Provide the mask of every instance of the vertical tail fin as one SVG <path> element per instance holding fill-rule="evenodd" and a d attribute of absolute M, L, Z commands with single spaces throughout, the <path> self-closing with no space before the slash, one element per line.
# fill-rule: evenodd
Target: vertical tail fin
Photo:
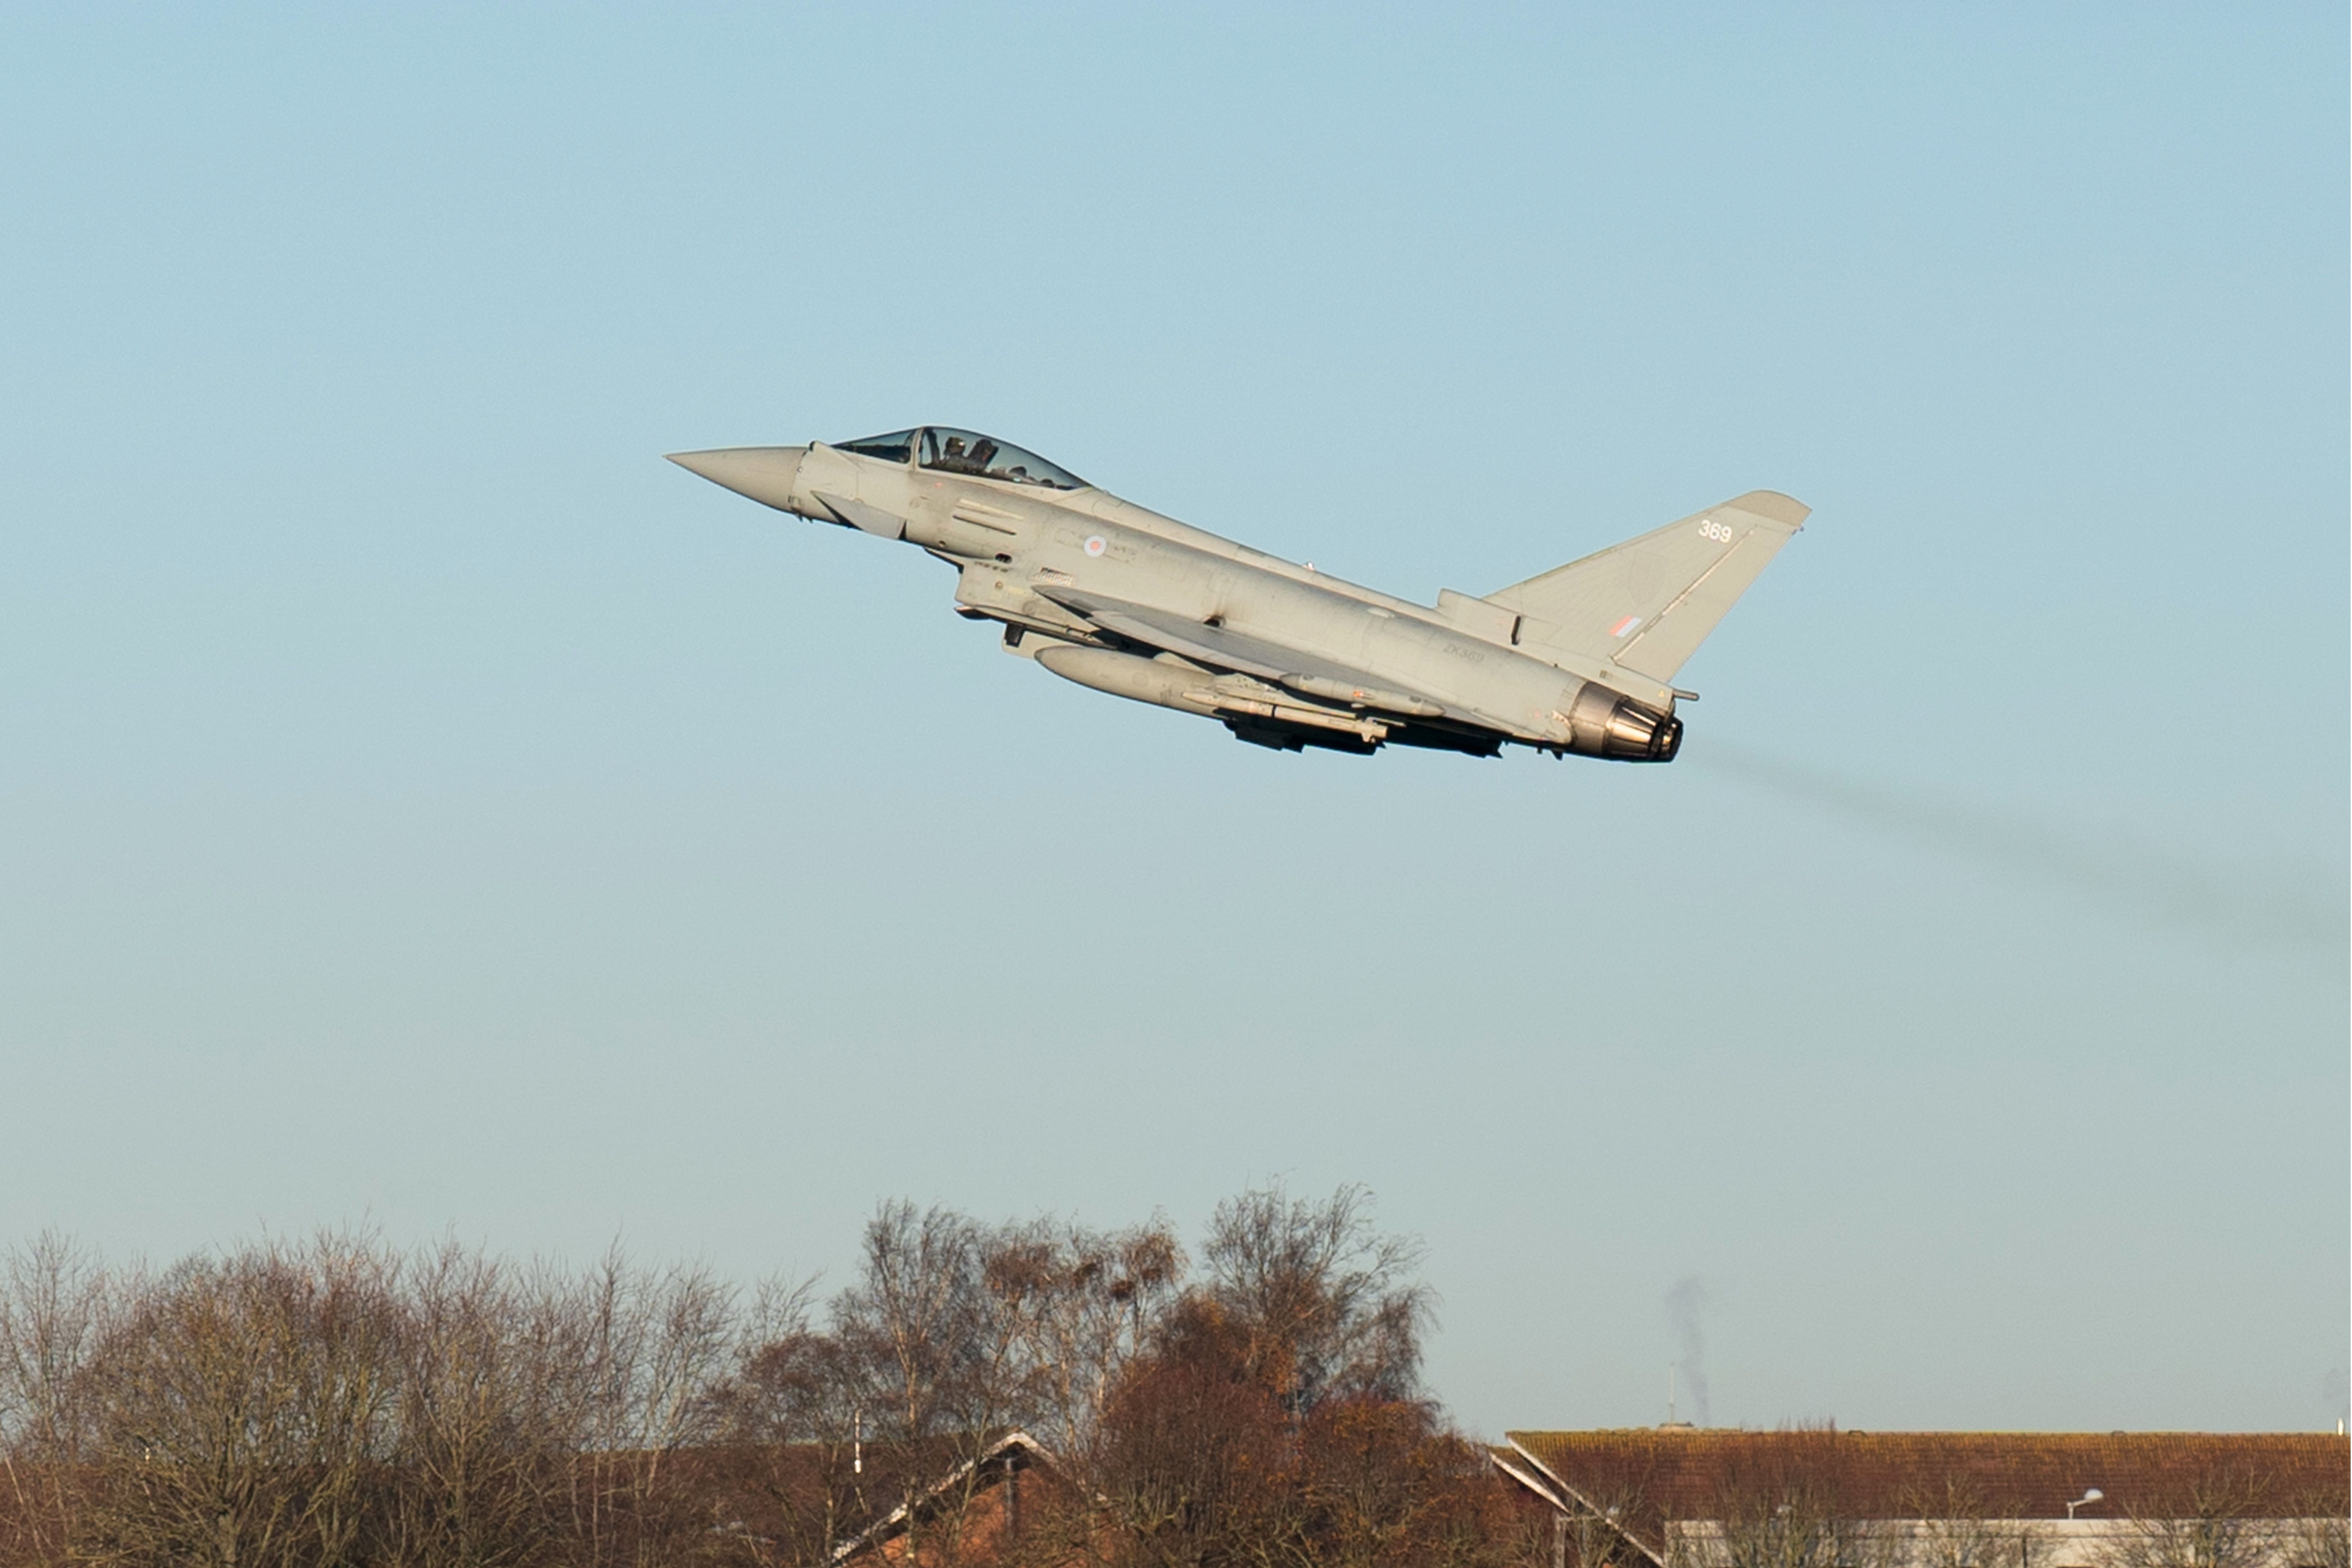
<path fill-rule="evenodd" d="M 1546 648 L 1608 661 L 1655 681 L 1668 682 L 1810 513 L 1809 508 L 1781 493 L 1759 489 L 1485 596 L 1523 617 L 1519 641 L 1539 655 Z"/>

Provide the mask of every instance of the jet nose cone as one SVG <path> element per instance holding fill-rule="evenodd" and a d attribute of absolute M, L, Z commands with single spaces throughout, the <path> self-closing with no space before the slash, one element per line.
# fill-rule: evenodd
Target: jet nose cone
<path fill-rule="evenodd" d="M 808 449 L 805 446 L 725 448 L 668 454 L 667 459 L 720 486 L 779 510 L 791 510 L 791 496 L 801 461 Z"/>

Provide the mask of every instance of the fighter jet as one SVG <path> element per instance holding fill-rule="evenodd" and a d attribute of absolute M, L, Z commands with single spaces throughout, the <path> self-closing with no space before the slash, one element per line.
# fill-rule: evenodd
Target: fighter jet
<path fill-rule="evenodd" d="M 1312 747 L 1367 755 L 1390 743 L 1494 757 L 1506 744 L 1622 762 L 1664 763 L 1675 758 L 1684 731 L 1676 703 L 1696 696 L 1672 684 L 1683 664 L 1810 513 L 1787 495 L 1759 489 L 1481 597 L 1445 589 L 1432 607 L 1380 593 L 1188 525 L 1108 493 L 1033 453 L 966 429 L 924 426 L 838 443 L 672 453 L 671 462 L 777 510 L 915 546 L 957 571 L 956 613 L 1002 626 L 1002 647 L 1082 687 L 1221 721 L 1240 741 L 1286 752 Z"/>

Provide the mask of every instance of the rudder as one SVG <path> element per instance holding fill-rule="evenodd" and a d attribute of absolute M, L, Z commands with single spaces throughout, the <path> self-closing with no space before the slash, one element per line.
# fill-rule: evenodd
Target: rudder
<path fill-rule="evenodd" d="M 1523 617 L 1519 640 L 1538 654 L 1546 646 L 1573 655 L 1602 659 L 1658 682 L 1668 682 L 1809 515 L 1810 508 L 1780 492 L 1759 489 L 1485 596 Z"/>

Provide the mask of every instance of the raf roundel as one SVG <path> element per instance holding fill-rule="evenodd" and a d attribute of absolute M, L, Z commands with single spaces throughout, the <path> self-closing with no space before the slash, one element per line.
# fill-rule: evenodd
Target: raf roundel
<path fill-rule="evenodd" d="M 1100 536 L 1089 536 L 1084 542 L 1083 548 L 1087 557 L 1100 557 L 1106 552 L 1106 540 Z"/>

